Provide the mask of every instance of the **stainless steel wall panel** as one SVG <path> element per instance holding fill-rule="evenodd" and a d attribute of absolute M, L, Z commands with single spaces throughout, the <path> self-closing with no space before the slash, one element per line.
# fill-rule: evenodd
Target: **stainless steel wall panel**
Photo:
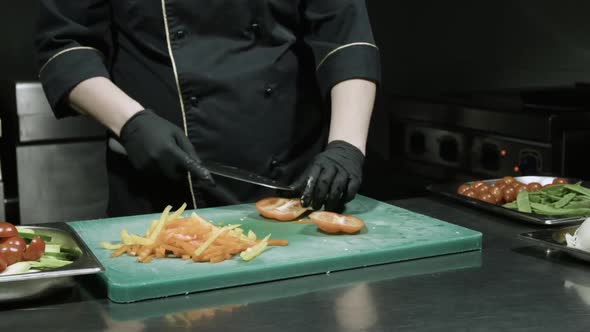
<path fill-rule="evenodd" d="M 101 218 L 106 216 L 107 193 L 107 180 L 105 164 L 105 142 L 84 142 L 17 146 L 18 182 L 20 218 L 22 224 L 68 221 Z"/>
<path fill-rule="evenodd" d="M 57 120 L 54 116 L 42 88 L 41 84 L 37 82 L 29 83 L 16 83 L 15 87 L 17 112 L 19 123 L 19 140 L 26 143 L 38 141 L 79 138 L 88 138 L 101 137 L 105 136 L 106 130 L 95 121 L 87 117 L 83 116 L 71 117 Z"/>

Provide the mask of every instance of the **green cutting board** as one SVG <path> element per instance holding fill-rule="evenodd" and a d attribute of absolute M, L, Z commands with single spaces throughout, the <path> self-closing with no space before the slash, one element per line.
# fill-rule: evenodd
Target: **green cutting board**
<path fill-rule="evenodd" d="M 108 296 L 112 301 L 122 303 L 274 280 L 420 258 L 481 249 L 481 233 L 358 195 L 355 200 L 347 204 L 346 214 L 356 215 L 365 221 L 366 227 L 358 235 L 329 235 L 318 232 L 314 224 L 297 224 L 267 220 L 258 215 L 252 204 L 248 204 L 196 210 L 199 215 L 218 224 L 241 224 L 244 231 L 251 230 L 261 237 L 271 233 L 271 238 L 289 240 L 288 247 L 272 247 L 250 262 L 244 262 L 239 257 L 216 264 L 204 263 L 195 263 L 178 259 L 156 259 L 147 264 L 138 263 L 134 257 L 123 256 L 116 258 L 109 258 L 110 251 L 101 248 L 98 243 L 102 241 L 120 242 L 119 235 L 122 227 L 135 234 L 144 234 L 151 221 L 158 218 L 158 214 L 74 222 L 68 223 L 88 246 L 104 266 L 106 271 L 99 276 L 106 284 Z M 189 216 L 191 210 L 184 213 Z"/>

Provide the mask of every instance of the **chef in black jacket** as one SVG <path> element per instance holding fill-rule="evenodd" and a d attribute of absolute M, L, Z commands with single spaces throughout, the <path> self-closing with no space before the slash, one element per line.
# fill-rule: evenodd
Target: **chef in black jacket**
<path fill-rule="evenodd" d="M 288 183 L 294 181 L 304 205 L 335 211 L 354 197 L 361 183 L 366 139 L 378 81 L 380 77 L 379 52 L 374 42 L 364 0 L 236 0 L 214 1 L 190 0 L 41 0 L 36 46 L 39 59 L 39 78 L 57 118 L 83 113 L 91 116 L 109 129 L 107 164 L 109 179 L 109 216 L 160 212 L 168 203 L 177 206 L 188 201 L 194 208 L 246 202 L 274 194 L 258 187 L 212 177 L 200 160 L 210 160 L 240 167 Z"/>

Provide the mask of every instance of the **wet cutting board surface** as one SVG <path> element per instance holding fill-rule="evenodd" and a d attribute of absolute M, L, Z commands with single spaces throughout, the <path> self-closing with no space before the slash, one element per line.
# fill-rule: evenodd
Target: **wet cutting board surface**
<path fill-rule="evenodd" d="M 358 216 L 365 221 L 366 227 L 358 235 L 329 235 L 318 232 L 314 224 L 297 224 L 265 220 L 255 210 L 253 204 L 249 204 L 197 210 L 199 215 L 218 224 L 241 224 L 244 231 L 253 230 L 260 238 L 270 233 L 272 238 L 289 240 L 288 247 L 270 247 L 260 256 L 249 262 L 244 262 L 238 257 L 217 264 L 199 263 L 177 259 L 156 259 L 147 264 L 137 263 L 134 257 L 123 256 L 116 258 L 109 258 L 110 251 L 101 248 L 98 243 L 102 241 L 119 242 L 121 229 L 125 228 L 131 233 L 143 235 L 151 222 L 158 218 L 158 214 L 76 222 L 68 223 L 86 243 L 106 269 L 100 276 L 106 284 L 109 298 L 115 302 L 128 302 L 266 281 L 386 263 L 481 249 L 481 233 L 435 219 L 365 197 L 358 196 L 348 204 L 345 213 Z M 191 210 L 183 214 L 190 215 Z"/>

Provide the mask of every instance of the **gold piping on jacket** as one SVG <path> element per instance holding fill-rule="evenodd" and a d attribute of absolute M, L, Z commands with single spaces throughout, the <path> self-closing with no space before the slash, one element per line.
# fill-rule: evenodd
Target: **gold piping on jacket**
<path fill-rule="evenodd" d="M 344 45 L 343 45 L 335 49 L 330 52 L 322 59 L 318 65 L 317 64 L 316 70 L 318 70 L 325 61 L 331 56 L 335 53 L 341 50 L 349 47 L 358 46 L 367 46 L 372 47 L 378 49 L 378 48 L 375 44 L 364 42 L 354 42 L 356 43 L 352 43 Z"/>
<path fill-rule="evenodd" d="M 78 47 L 73 47 L 65 49 L 62 50 L 55 54 L 45 62 L 39 71 L 38 76 L 40 76 L 42 72 L 47 66 L 49 63 L 59 56 L 70 51 L 79 50 L 93 50 L 99 53 L 104 57 L 104 56 L 101 51 L 93 47 L 83 46 L 76 46 Z"/>
<path fill-rule="evenodd" d="M 167 14 L 165 6 L 165 0 L 161 0 L 163 17 L 164 23 L 167 46 L 172 66 L 179 99 L 181 108 L 184 132 L 188 137 L 188 133 L 186 119 L 184 103 L 182 95 L 179 81 L 178 76 L 177 69 L 171 46 L 169 30 L 167 19 Z M 194 208 L 197 209 L 195 194 L 194 192 L 192 178 L 190 172 L 187 172 L 187 174 L 191 196 Z"/>

